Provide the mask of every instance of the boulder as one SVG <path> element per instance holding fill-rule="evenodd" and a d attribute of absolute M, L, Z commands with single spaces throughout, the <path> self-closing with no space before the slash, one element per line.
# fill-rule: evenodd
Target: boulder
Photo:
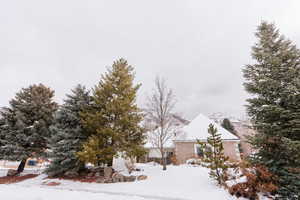
<path fill-rule="evenodd" d="M 100 173 L 104 173 L 104 168 L 102 167 L 95 167 L 97 168 L 92 168 L 90 171 L 95 173 L 100 172 Z"/>
<path fill-rule="evenodd" d="M 111 178 L 113 173 L 113 168 L 111 167 L 105 167 L 104 170 L 104 175 L 105 179 Z"/>
<path fill-rule="evenodd" d="M 73 171 L 68 171 L 64 173 L 64 177 L 65 176 L 69 178 L 75 178 L 79 176 L 79 174 L 77 172 Z"/>
<path fill-rule="evenodd" d="M 124 175 L 118 173 L 114 173 L 112 176 L 113 182 L 115 183 L 120 182 L 124 182 L 124 178 L 125 180 Z"/>
<path fill-rule="evenodd" d="M 97 177 L 102 177 L 104 174 L 100 172 L 96 172 L 94 176 Z"/>
<path fill-rule="evenodd" d="M 9 169 L 7 172 L 7 176 L 14 176 L 18 175 L 18 171 L 13 169 Z"/>
<path fill-rule="evenodd" d="M 106 180 L 102 177 L 98 177 L 100 178 L 96 179 L 96 183 L 104 183 L 105 181 Z"/>
<path fill-rule="evenodd" d="M 136 176 L 124 176 L 124 181 L 127 182 L 134 182 L 136 180 Z"/>
<path fill-rule="evenodd" d="M 91 172 L 87 174 L 88 179 L 89 178 L 94 177 L 95 174 L 92 172 Z"/>
<path fill-rule="evenodd" d="M 103 183 L 113 183 L 113 182 L 112 178 L 106 178 L 108 179 L 105 178 Z"/>
<path fill-rule="evenodd" d="M 139 181 L 146 180 L 148 177 L 145 175 L 141 175 L 137 177 L 138 182 Z"/>

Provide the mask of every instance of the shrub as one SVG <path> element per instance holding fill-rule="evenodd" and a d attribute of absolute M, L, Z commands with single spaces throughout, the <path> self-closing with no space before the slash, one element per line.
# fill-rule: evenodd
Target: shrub
<path fill-rule="evenodd" d="M 225 156 L 224 152 L 224 148 L 222 142 L 221 134 L 219 134 L 217 128 L 215 128 L 213 124 L 210 124 L 208 129 L 209 137 L 207 138 L 207 142 L 204 142 L 198 141 L 198 143 L 204 151 L 204 155 L 202 159 L 203 164 L 201 165 L 210 169 L 210 173 L 209 174 L 211 178 L 215 179 L 218 183 L 220 185 L 226 186 L 226 183 L 225 183 L 228 179 L 227 171 L 228 167 L 227 162 L 228 164 L 229 157 Z"/>
<path fill-rule="evenodd" d="M 243 182 L 232 185 L 229 189 L 230 194 L 235 196 L 238 197 L 242 197 L 247 198 L 251 200 L 255 200 L 259 199 L 258 194 L 258 193 L 273 194 L 278 190 L 277 183 L 277 179 L 273 174 L 268 171 L 266 167 L 259 165 L 250 166 L 248 163 L 242 162 L 238 168 L 242 171 L 242 176 L 246 176 L 246 182 Z"/>

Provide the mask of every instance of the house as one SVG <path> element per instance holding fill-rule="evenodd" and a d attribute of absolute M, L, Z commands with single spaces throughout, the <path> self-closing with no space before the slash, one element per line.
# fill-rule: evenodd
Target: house
<path fill-rule="evenodd" d="M 205 150 L 201 149 L 200 145 L 197 144 L 197 140 L 205 142 L 209 136 L 208 131 L 209 124 L 213 124 L 218 130 L 218 132 L 221 136 L 224 148 L 224 152 L 226 156 L 228 156 L 231 161 L 236 161 L 240 160 L 239 144 L 240 142 L 239 138 L 220 126 L 220 125 L 211 120 L 203 114 L 199 114 L 189 125 L 185 126 L 182 131 L 184 133 L 178 137 L 174 141 L 174 153 L 176 157 L 178 164 L 185 163 L 187 159 L 194 158 L 198 158 L 202 155 Z"/>
<path fill-rule="evenodd" d="M 167 161 L 167 164 L 170 164 L 172 161 L 172 157 L 174 157 L 174 150 L 175 148 L 173 140 L 177 137 L 181 135 L 181 131 L 183 127 L 190 123 L 189 121 L 175 114 L 172 114 L 172 120 L 176 127 L 170 138 L 170 139 L 165 142 L 164 147 L 165 157 Z M 148 152 L 144 159 L 143 160 L 144 162 L 148 162 L 152 161 L 159 162 L 161 161 L 161 153 L 160 151 L 154 143 L 153 145 L 153 139 L 148 138 L 146 143 L 144 146 Z M 146 127 L 150 130 L 154 128 L 151 126 L 151 122 L 146 122 Z"/>
<path fill-rule="evenodd" d="M 165 144 L 165 154 L 167 158 L 167 163 L 170 163 L 173 156 L 176 160 L 176 164 L 184 164 L 189 159 L 194 158 L 198 158 L 202 156 L 204 150 L 197 144 L 197 140 L 205 142 L 209 136 L 208 131 L 209 124 L 213 124 L 218 130 L 218 134 L 220 132 L 223 143 L 225 155 L 229 157 L 231 161 L 236 161 L 240 160 L 240 155 L 239 146 L 240 140 L 239 138 L 223 128 L 217 123 L 200 113 L 192 122 L 182 121 L 182 123 L 178 123 L 178 128 L 171 139 Z M 145 145 L 145 147 L 148 151 L 145 161 L 147 162 L 152 161 L 159 161 L 161 158 L 161 154 L 159 150 L 153 145 L 148 141 Z"/>
<path fill-rule="evenodd" d="M 256 131 L 253 128 L 251 122 L 247 119 L 241 120 L 233 117 L 227 116 L 221 113 L 213 113 L 208 117 L 217 123 L 219 124 L 223 124 L 222 123 L 225 118 L 229 119 L 230 122 L 233 126 L 235 131 L 235 135 L 240 138 L 240 150 L 243 157 L 247 157 L 254 153 L 255 151 L 252 146 L 248 143 L 248 137 L 251 136 L 255 135 Z"/>

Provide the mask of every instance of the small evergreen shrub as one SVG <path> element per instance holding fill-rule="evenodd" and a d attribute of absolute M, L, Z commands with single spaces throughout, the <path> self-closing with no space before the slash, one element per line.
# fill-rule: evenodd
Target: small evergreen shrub
<path fill-rule="evenodd" d="M 209 174 L 211 178 L 215 179 L 218 183 L 219 185 L 223 185 L 226 186 L 226 182 L 228 178 L 227 172 L 228 166 L 227 162 L 229 159 L 224 153 L 224 148 L 222 143 L 221 134 L 218 134 L 218 130 L 211 124 L 210 123 L 208 130 L 208 132 L 210 136 L 207 138 L 207 142 L 204 142 L 198 141 L 198 143 L 204 151 L 203 151 L 202 166 L 206 167 L 210 169 L 210 173 Z"/>

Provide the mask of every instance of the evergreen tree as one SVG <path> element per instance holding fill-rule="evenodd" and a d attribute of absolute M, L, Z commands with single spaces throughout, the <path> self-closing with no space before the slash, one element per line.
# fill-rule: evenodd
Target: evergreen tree
<path fill-rule="evenodd" d="M 253 161 L 265 165 L 274 174 L 279 177 L 279 194 L 281 199 L 297 199 L 300 195 L 300 137 L 300 52 L 292 42 L 281 35 L 274 25 L 263 22 L 258 28 L 256 35 L 258 42 L 252 47 L 252 56 L 256 62 L 251 65 L 247 65 L 244 70 L 244 76 L 246 80 L 245 87 L 248 92 L 254 96 L 248 100 L 247 111 L 252 120 L 254 127 L 257 131 L 256 135 L 252 137 L 250 142 L 257 151 Z"/>
<path fill-rule="evenodd" d="M 142 146 L 144 139 L 144 131 L 140 124 L 143 118 L 141 113 L 136 104 L 136 93 L 140 86 L 133 83 L 134 77 L 133 68 L 123 59 L 115 61 L 112 67 L 102 78 L 97 86 L 93 89 L 92 104 L 91 108 L 82 113 L 83 123 L 90 136 L 87 142 L 83 146 L 83 150 L 77 154 L 82 161 L 94 163 L 95 165 L 104 164 L 112 165 L 113 156 L 116 156 L 118 152 L 122 152 L 129 156 L 139 155 L 143 150 Z"/>
<path fill-rule="evenodd" d="M 26 163 L 26 160 L 30 157 L 37 157 L 44 156 L 47 146 L 47 140 L 50 136 L 50 132 L 49 128 L 53 121 L 53 114 L 57 109 L 57 104 L 53 101 L 54 91 L 47 87 L 41 84 L 37 85 L 32 85 L 27 88 L 23 88 L 10 102 L 10 108 L 5 108 L 1 111 L 1 115 L 4 119 L 5 123 L 5 129 L 3 135 L 2 143 L 3 145 L 0 150 L 0 154 L 3 159 L 17 161 L 21 161 L 21 162 L 18 168 L 18 172 L 22 172 Z"/>
<path fill-rule="evenodd" d="M 224 155 L 224 148 L 222 143 L 221 134 L 218 134 L 218 130 L 211 124 L 210 123 L 208 130 L 209 135 L 211 135 L 207 138 L 207 142 L 203 142 L 199 141 L 198 142 L 202 148 L 204 153 L 204 155 L 202 159 L 202 162 L 204 162 L 204 166 L 210 169 L 210 177 L 216 180 L 217 180 L 218 184 L 221 185 L 225 184 L 227 173 L 228 166 L 226 164 L 229 158 L 228 157 Z"/>
<path fill-rule="evenodd" d="M 225 129 L 232 133 L 232 134 L 236 135 L 236 132 L 233 125 L 231 123 L 229 119 L 225 118 L 226 119 L 223 119 L 221 126 Z"/>
<path fill-rule="evenodd" d="M 49 142 L 49 146 L 51 150 L 48 156 L 53 160 L 45 172 L 51 176 L 58 176 L 70 171 L 75 172 L 79 172 L 85 168 L 85 163 L 80 161 L 76 155 L 76 153 L 82 150 L 82 144 L 87 140 L 88 136 L 82 126 L 81 121 L 80 113 L 88 107 L 89 107 L 90 101 L 89 91 L 86 90 L 84 86 L 79 85 L 74 89 L 72 90 L 72 94 L 68 95 L 66 100 L 64 100 L 64 103 L 56 113 L 55 116 L 54 125 L 50 127 L 51 132 L 52 134 Z"/>
<path fill-rule="evenodd" d="M 0 149 L 3 148 L 4 144 L 4 139 L 6 128 L 5 120 L 2 116 L 1 113 L 1 109 L 0 111 Z M 0 160 L 4 158 L 1 157 L 4 156 L 0 154 Z"/>

